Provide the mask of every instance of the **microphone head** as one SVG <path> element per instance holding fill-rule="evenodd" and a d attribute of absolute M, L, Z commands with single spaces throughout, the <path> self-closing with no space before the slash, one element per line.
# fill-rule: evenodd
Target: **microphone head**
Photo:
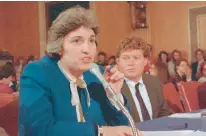
<path fill-rule="evenodd" d="M 101 72 L 100 73 L 100 69 L 98 65 L 94 63 L 92 63 L 89 68 L 89 71 L 97 77 L 103 85 L 103 86 L 107 86 L 108 84 L 104 78 Z"/>
<path fill-rule="evenodd" d="M 95 63 L 91 63 L 89 69 L 91 69 L 95 68 L 99 69 L 99 66 Z"/>
<path fill-rule="evenodd" d="M 100 74 L 101 76 L 102 74 L 101 73 L 98 65 L 94 63 L 92 63 L 91 65 L 90 63 L 89 71 L 95 75 L 96 75 L 96 76 Z"/>

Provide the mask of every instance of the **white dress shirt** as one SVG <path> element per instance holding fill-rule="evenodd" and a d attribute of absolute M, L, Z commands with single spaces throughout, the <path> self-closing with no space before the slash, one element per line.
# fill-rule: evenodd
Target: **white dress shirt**
<path fill-rule="evenodd" d="M 144 102 L 149 114 L 151 119 L 152 119 L 152 108 L 149 96 L 148 95 L 145 85 L 143 82 L 142 77 L 141 78 L 141 79 L 137 82 L 132 81 L 126 78 L 125 79 L 126 82 L 130 90 L 134 101 L 136 106 L 137 111 L 139 114 L 140 120 L 141 122 L 144 121 L 142 115 L 141 108 L 138 100 L 136 96 L 136 92 L 135 85 L 138 83 L 139 83 L 139 88 L 140 94 Z"/>

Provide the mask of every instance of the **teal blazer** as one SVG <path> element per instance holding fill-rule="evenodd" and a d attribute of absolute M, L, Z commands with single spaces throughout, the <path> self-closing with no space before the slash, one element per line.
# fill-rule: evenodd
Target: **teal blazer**
<path fill-rule="evenodd" d="M 28 64 L 24 70 L 21 77 L 20 82 L 20 91 L 19 114 L 19 130 L 18 135 L 21 136 L 97 136 L 98 132 L 97 125 L 113 126 L 124 125 L 128 125 L 128 121 L 121 111 L 117 111 L 115 107 L 112 106 L 107 97 L 103 87 L 100 82 L 93 74 L 88 71 L 83 73 L 87 86 L 90 96 L 90 107 L 87 106 L 86 94 L 84 89 L 80 91 L 80 97 L 82 105 L 84 115 L 86 122 L 82 123 L 77 122 L 76 109 L 71 103 L 71 94 L 69 84 L 69 82 L 60 70 L 57 64 L 57 61 L 50 59 L 47 55 L 38 61 Z M 126 99 L 125 98 L 126 106 L 128 107 Z"/>

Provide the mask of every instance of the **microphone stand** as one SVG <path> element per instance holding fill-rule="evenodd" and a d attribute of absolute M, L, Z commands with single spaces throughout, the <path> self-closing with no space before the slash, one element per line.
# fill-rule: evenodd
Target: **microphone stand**
<path fill-rule="evenodd" d="M 132 117 L 129 112 L 122 103 L 117 97 L 115 93 L 114 93 L 112 89 L 109 85 L 109 84 L 104 82 L 104 86 L 106 90 L 107 88 L 107 90 L 110 94 L 115 102 L 122 111 L 129 121 L 132 128 L 133 136 L 138 136 L 138 132 L 136 128 L 135 123 Z"/>
<path fill-rule="evenodd" d="M 132 128 L 133 136 L 139 136 L 138 132 L 136 128 L 135 123 L 132 117 L 129 112 L 117 97 L 113 90 L 109 84 L 103 77 L 99 69 L 99 66 L 93 63 L 90 67 L 90 72 L 94 74 L 100 81 L 104 87 L 109 93 L 112 98 L 117 106 L 118 106 L 129 121 L 130 124 Z"/>

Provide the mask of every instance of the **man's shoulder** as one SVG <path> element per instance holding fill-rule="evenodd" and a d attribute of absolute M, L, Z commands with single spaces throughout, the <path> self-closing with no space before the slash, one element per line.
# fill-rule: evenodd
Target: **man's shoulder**
<path fill-rule="evenodd" d="M 159 78 L 156 76 L 155 76 L 148 74 L 143 74 L 142 79 L 143 77 L 143 82 L 144 80 L 155 81 L 159 81 Z"/>

